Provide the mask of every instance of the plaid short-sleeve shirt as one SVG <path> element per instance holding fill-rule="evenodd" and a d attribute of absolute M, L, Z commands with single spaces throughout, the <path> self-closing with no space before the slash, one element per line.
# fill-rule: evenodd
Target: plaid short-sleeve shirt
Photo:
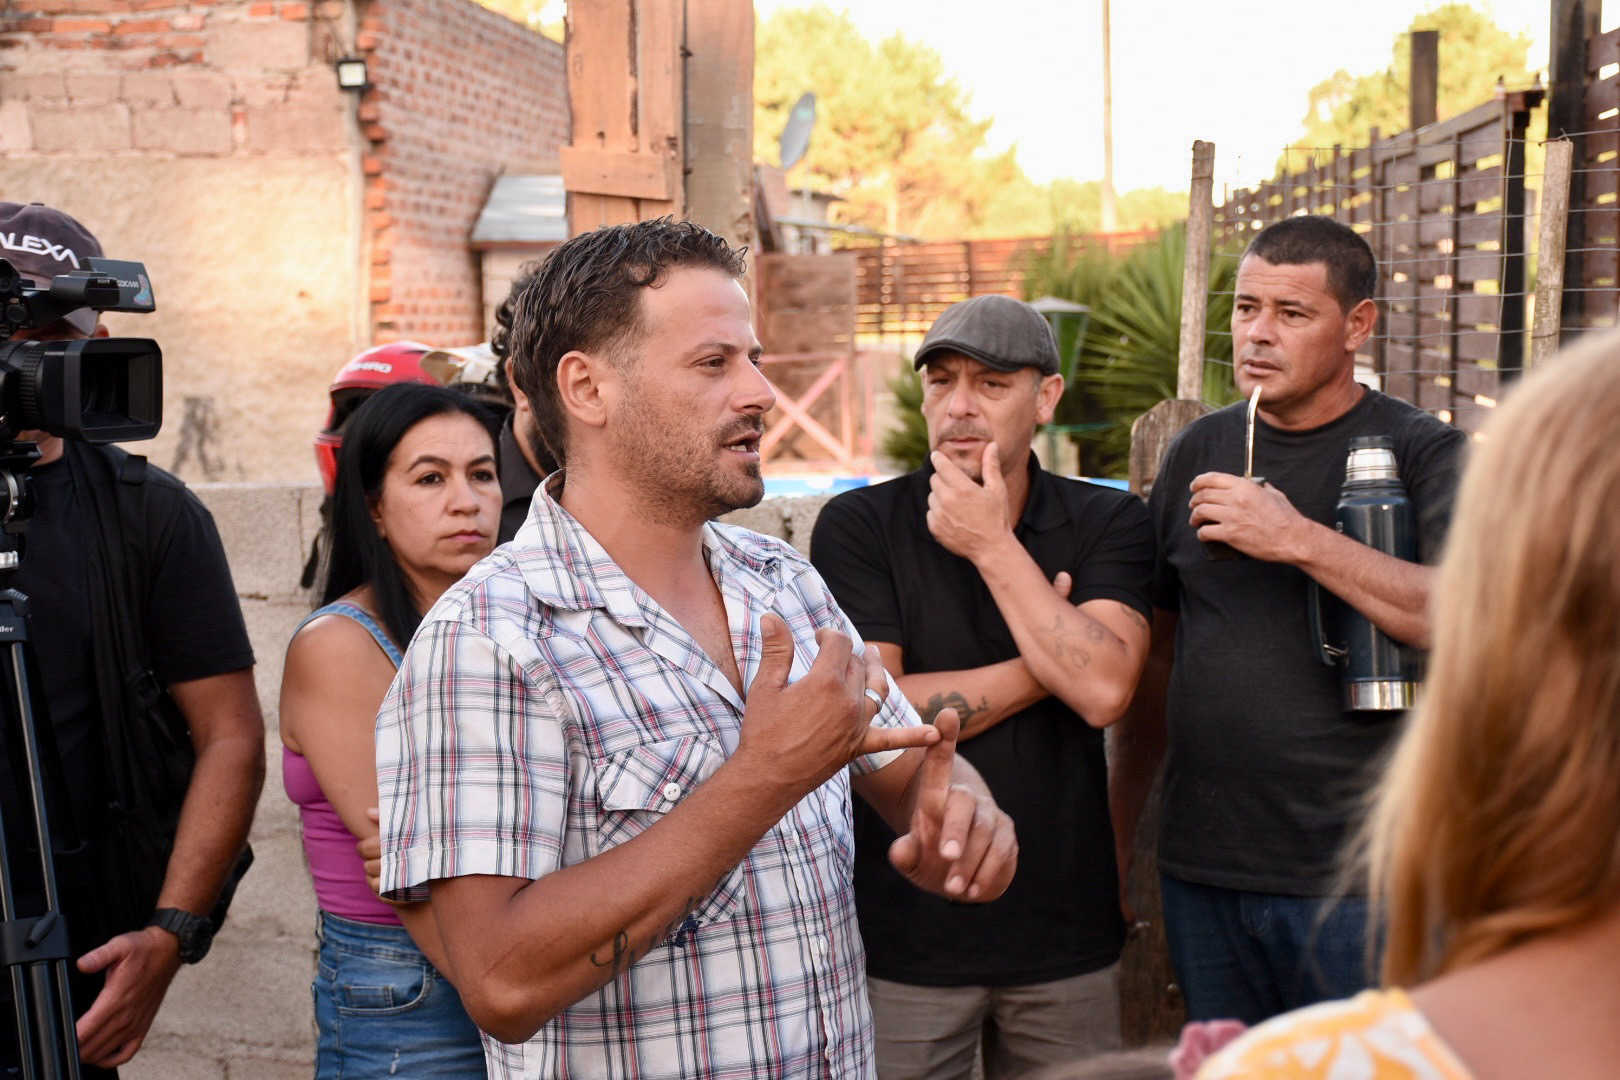
<path fill-rule="evenodd" d="M 641 833 L 713 773 L 736 747 L 745 703 L 691 636 L 623 573 L 591 536 L 545 493 L 513 543 L 497 550 L 443 597 L 423 622 L 379 715 L 377 735 L 384 894 L 397 899 L 423 899 L 429 880 L 477 873 L 537 879 L 558 868 L 580 863 Z M 484 1039 L 491 1078 L 586 1077 L 642 1078 L 869 1077 L 872 1073 L 870 1019 L 852 889 L 851 789 L 847 770 L 810 794 L 770 830 L 666 942 L 517 1046 Z M 817 574 L 792 547 L 746 530 L 710 523 L 703 538 L 708 562 L 723 597 L 744 687 L 759 669 L 761 615 L 772 611 L 786 621 L 795 642 L 794 679 L 815 659 L 815 629 L 831 625 L 855 636 Z M 896 726 L 920 722 L 892 681 L 877 723 Z M 880 768 L 885 757 L 852 764 L 856 772 Z"/>

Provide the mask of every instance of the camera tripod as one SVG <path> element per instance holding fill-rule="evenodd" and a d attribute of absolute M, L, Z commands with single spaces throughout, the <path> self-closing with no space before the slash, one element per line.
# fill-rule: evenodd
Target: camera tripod
<path fill-rule="evenodd" d="M 9 975 L 22 1080 L 80 1080 L 79 1056 L 67 972 L 71 952 L 66 921 L 61 911 L 52 854 L 59 839 L 67 850 L 78 847 L 77 836 L 53 836 L 47 803 L 63 797 L 63 774 L 33 649 L 27 596 L 9 586 L 22 558 L 24 535 L 34 507 L 28 468 L 40 455 L 33 443 L 0 443 L 0 638 L 0 713 L 13 780 L 17 784 L 24 825 L 38 853 L 43 913 L 20 914 L 3 812 L 0 816 L 0 964 Z M 72 815 L 63 813 L 60 820 L 72 831 Z"/>

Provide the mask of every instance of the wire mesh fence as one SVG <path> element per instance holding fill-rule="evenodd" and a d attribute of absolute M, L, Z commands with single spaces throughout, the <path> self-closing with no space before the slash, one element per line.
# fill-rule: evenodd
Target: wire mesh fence
<path fill-rule="evenodd" d="M 1509 92 L 1455 119 L 1352 149 L 1288 150 L 1276 179 L 1230 193 L 1215 210 L 1213 261 L 1237 261 L 1250 234 L 1283 217 L 1305 212 L 1330 214 L 1365 235 L 1380 263 L 1380 324 L 1358 357 L 1358 367 L 1369 381 L 1467 430 L 1475 430 L 1524 363 L 1532 326 L 1542 153 L 1526 136 L 1532 111 L 1544 105 L 1545 93 L 1540 87 Z M 1588 37 L 1577 130 L 1556 133 L 1574 143 L 1559 330 L 1565 340 L 1587 330 L 1620 326 L 1620 28 Z M 1210 335 L 1228 335 L 1228 328 L 1211 325 Z"/>
<path fill-rule="evenodd" d="M 1272 222 L 1299 213 L 1326 213 L 1357 229 L 1368 241 L 1379 263 L 1379 325 L 1358 356 L 1358 368 L 1368 381 L 1470 431 L 1499 397 L 1502 381 L 1523 367 L 1530 291 L 1526 243 L 1537 178 L 1527 172 L 1528 150 L 1525 135 L 1531 112 L 1545 96 L 1539 88 L 1508 93 L 1452 120 L 1350 150 L 1289 151 L 1284 163 L 1302 165 L 1254 188 L 1233 192 L 1214 210 L 1214 260 L 1236 262 L 1250 236 Z M 1229 334 L 1227 327 L 1211 325 L 1211 335 Z"/>

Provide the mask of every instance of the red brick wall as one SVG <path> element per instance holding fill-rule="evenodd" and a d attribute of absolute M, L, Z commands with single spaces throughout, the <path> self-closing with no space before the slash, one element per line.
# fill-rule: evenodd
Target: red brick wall
<path fill-rule="evenodd" d="M 479 268 L 467 240 L 495 177 L 505 168 L 556 170 L 558 148 L 568 138 L 563 46 L 466 0 L 361 0 L 356 11 L 342 0 L 11 0 L 0 20 L 0 153 L 73 157 L 136 154 L 158 157 L 320 156 L 343 153 L 356 144 L 343 93 L 337 89 L 331 61 L 354 45 L 368 60 L 371 83 L 359 108 L 369 270 L 370 335 L 375 342 L 415 337 L 438 344 L 470 343 L 485 338 Z"/>
<path fill-rule="evenodd" d="M 110 316 L 113 333 L 155 337 L 163 344 L 166 423 L 146 453 L 187 480 L 313 480 L 308 438 L 324 418 L 330 374 L 360 347 L 409 335 L 438 344 L 470 343 L 484 338 L 479 269 L 467 243 L 478 212 L 501 168 L 555 169 L 567 118 L 563 47 L 465 0 L 3 0 L 0 4 L 0 200 L 44 200 L 83 219 L 111 255 L 144 261 L 156 282 L 160 310 L 149 317 Z M 361 100 L 337 87 L 332 61 L 356 48 L 368 57 L 374 87 Z"/>
<path fill-rule="evenodd" d="M 45 155 L 102 155 L 132 153 L 160 156 L 213 157 L 262 154 L 297 155 L 340 152 L 351 138 L 344 104 L 327 61 L 346 13 L 343 0 L 320 0 L 316 3 L 249 0 L 12 0 L 0 22 L 0 152 Z"/>
<path fill-rule="evenodd" d="M 8 0 L 0 9 L 0 199 L 45 201 L 78 217 L 96 234 L 109 255 L 144 262 L 154 283 L 158 311 L 151 316 L 108 315 L 113 334 L 155 338 L 163 350 L 164 422 L 160 435 L 139 450 L 188 480 L 292 480 L 314 475 L 306 434 L 321 424 L 330 374 L 356 349 L 361 311 L 355 101 L 338 89 L 330 60 L 353 42 L 353 11 L 341 0 Z"/>
<path fill-rule="evenodd" d="M 477 256 L 467 247 L 471 231 L 496 176 L 506 167 L 534 171 L 556 171 L 559 146 L 567 141 L 567 104 L 563 46 L 466 0 L 372 0 L 362 6 L 358 44 L 368 60 L 372 88 L 361 102 L 371 267 L 370 298 L 375 340 L 416 339 L 443 345 L 474 343 L 485 338 Z"/>

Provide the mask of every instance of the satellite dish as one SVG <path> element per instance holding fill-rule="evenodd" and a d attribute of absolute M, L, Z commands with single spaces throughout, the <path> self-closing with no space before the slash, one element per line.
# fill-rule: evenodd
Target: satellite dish
<path fill-rule="evenodd" d="M 785 172 L 802 159 L 809 148 L 811 132 L 814 125 L 816 100 L 814 92 L 805 92 L 793 107 L 788 121 L 779 139 L 779 150 L 780 166 Z"/>

